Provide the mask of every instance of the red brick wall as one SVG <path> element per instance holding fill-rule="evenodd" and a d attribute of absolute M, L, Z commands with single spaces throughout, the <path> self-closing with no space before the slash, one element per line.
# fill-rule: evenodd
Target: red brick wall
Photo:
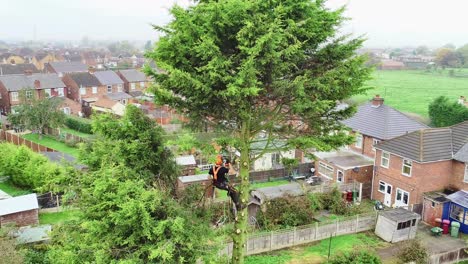
<path fill-rule="evenodd" d="M 433 201 L 426 198 L 424 198 L 423 201 L 423 210 L 422 221 L 426 222 L 432 226 L 436 226 L 437 225 L 435 221 L 436 218 L 442 218 L 442 216 L 444 204 L 434 202 L 434 207 L 432 207 Z"/>
<path fill-rule="evenodd" d="M 335 165 L 319 159 L 315 163 L 316 172 L 315 176 L 321 176 L 319 162 L 322 162 L 334 168 L 333 175 L 333 181 L 336 182 L 337 180 L 337 174 L 338 170 L 343 171 L 345 177 L 344 182 L 345 183 L 351 183 L 355 180 L 362 183 L 370 183 L 372 180 L 373 169 L 373 165 L 371 165 L 363 167 L 359 167 L 359 171 L 355 172 L 351 169 L 344 170 Z"/>
<path fill-rule="evenodd" d="M 65 94 L 66 96 L 67 97 L 73 100 L 78 101 L 79 99 L 79 88 L 75 81 L 68 75 L 64 75 L 62 78 L 62 80 L 65 84 L 67 88 L 67 93 Z"/>
<path fill-rule="evenodd" d="M 363 144 L 362 148 L 358 148 L 355 143 L 349 145 L 350 150 L 351 150 L 357 153 L 362 154 L 369 157 L 374 158 L 375 156 L 375 152 L 373 149 L 373 139 L 375 138 L 366 135 L 362 135 L 363 137 Z"/>
<path fill-rule="evenodd" d="M 466 164 L 458 161 L 453 161 L 453 178 L 451 181 L 453 187 L 460 190 L 468 190 L 468 182 L 464 182 L 465 165 Z"/>
<path fill-rule="evenodd" d="M 33 209 L 35 210 L 32 210 L 21 212 L 16 213 L 2 216 L 0 216 L 0 226 L 3 226 L 9 223 L 16 223 L 16 226 L 20 226 L 35 225 L 39 224 L 38 213 L 38 209 Z"/>
<path fill-rule="evenodd" d="M 412 167 L 411 177 L 402 175 L 402 158 L 391 154 L 389 168 L 380 167 L 381 161 L 381 150 L 378 150 L 376 154 L 376 159 L 375 161 L 376 167 L 373 184 L 373 199 L 383 201 L 384 195 L 378 191 L 379 181 L 383 181 L 391 185 L 392 185 L 392 205 L 395 201 L 396 188 L 399 188 L 409 193 L 409 204 L 422 204 L 422 194 L 426 192 L 433 191 L 442 190 L 449 185 L 452 173 L 452 160 L 428 163 L 418 163 L 413 160 Z"/>
<path fill-rule="evenodd" d="M 9 94 L 6 88 L 3 84 L 4 83 L 0 82 L 0 93 L 1 97 L 0 102 L 0 106 L 1 112 L 8 113 L 11 111 L 10 101 L 9 100 Z"/>

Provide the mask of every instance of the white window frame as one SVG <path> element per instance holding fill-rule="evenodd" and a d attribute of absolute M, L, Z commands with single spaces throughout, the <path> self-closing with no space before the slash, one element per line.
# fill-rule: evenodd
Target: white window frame
<path fill-rule="evenodd" d="M 86 88 L 85 87 L 81 87 L 80 90 L 80 95 L 86 95 Z"/>
<path fill-rule="evenodd" d="M 464 179 L 464 182 L 467 183 L 468 183 L 468 163 L 465 163 Z"/>
<path fill-rule="evenodd" d="M 118 92 L 123 92 L 123 88 L 122 84 L 118 84 L 117 86 L 118 88 Z"/>
<path fill-rule="evenodd" d="M 381 158 L 381 167 L 388 168 L 389 168 L 390 163 L 390 159 L 391 155 L 389 152 L 382 151 Z M 387 160 L 387 166 L 384 165 L 384 160 Z M 384 157 L 385 154 L 388 154 L 388 157 Z"/>
<path fill-rule="evenodd" d="M 112 93 L 112 85 L 107 85 L 107 93 Z"/>
<path fill-rule="evenodd" d="M 376 152 L 374 151 L 376 151 L 375 146 L 377 144 L 381 142 L 382 141 L 374 138 L 373 140 L 372 151 Z"/>
<path fill-rule="evenodd" d="M 25 97 L 28 99 L 32 99 L 33 97 L 33 91 L 31 90 L 26 90 L 25 93 Z"/>
<path fill-rule="evenodd" d="M 341 170 L 337 170 L 336 177 L 336 181 L 340 183 L 344 183 L 345 177 L 344 172 Z M 340 182 L 339 178 L 339 175 L 341 172 L 342 178 Z"/>
<path fill-rule="evenodd" d="M 402 189 L 398 188 L 396 188 L 395 199 L 395 204 L 397 204 L 398 206 L 409 206 L 410 197 L 410 193 Z M 407 195 L 407 203 L 405 204 L 403 203 L 404 199 L 403 199 L 405 192 Z M 397 203 L 398 199 L 398 193 L 401 192 L 401 199 L 399 204 L 398 205 Z"/>
<path fill-rule="evenodd" d="M 58 96 L 63 97 L 65 95 L 64 92 L 64 88 L 57 88 L 57 92 Z"/>
<path fill-rule="evenodd" d="M 332 176 L 333 178 L 334 169 L 333 167 L 323 162 L 319 161 L 319 174 L 324 177 L 328 179 L 333 179 Z M 324 168 L 328 170 L 329 172 L 331 168 L 331 175 L 332 175 L 331 177 L 327 175 L 322 173 L 322 169 L 321 171 L 320 168 Z"/>
<path fill-rule="evenodd" d="M 136 88 L 136 84 L 134 83 L 130 83 L 131 90 L 135 90 Z"/>
<path fill-rule="evenodd" d="M 140 89 L 143 89 L 145 86 L 145 82 L 140 82 Z"/>
<path fill-rule="evenodd" d="M 66 115 L 71 115 L 71 111 L 70 107 L 65 107 L 64 106 L 63 111 Z"/>
<path fill-rule="evenodd" d="M 11 92 L 11 101 L 14 102 L 20 101 L 19 100 L 18 96 L 18 92 Z"/>
<path fill-rule="evenodd" d="M 95 86 L 92 87 L 92 92 L 93 94 L 97 94 L 98 90 L 99 89 Z"/>
<path fill-rule="evenodd" d="M 384 194 L 386 193 L 386 189 L 387 183 L 383 181 L 379 181 L 379 186 L 378 191 Z M 381 190 L 380 189 L 381 186 L 383 186 L 383 191 Z"/>
<path fill-rule="evenodd" d="M 44 93 L 47 98 L 48 98 L 52 97 L 52 93 L 51 89 L 44 89 Z"/>
<path fill-rule="evenodd" d="M 355 147 L 361 149 L 363 148 L 363 144 L 364 138 L 362 134 L 357 133 L 356 136 L 356 138 Z M 361 142 L 360 143 L 360 144 L 357 143 Z M 359 139 L 361 140 L 358 140 Z"/>
<path fill-rule="evenodd" d="M 402 175 L 410 177 L 412 173 L 412 161 L 409 159 L 402 159 Z M 410 168 L 409 169 L 409 174 L 405 173 L 404 170 L 405 166 Z M 409 166 L 406 163 L 405 165 L 405 161 L 408 161 L 409 162 Z"/>

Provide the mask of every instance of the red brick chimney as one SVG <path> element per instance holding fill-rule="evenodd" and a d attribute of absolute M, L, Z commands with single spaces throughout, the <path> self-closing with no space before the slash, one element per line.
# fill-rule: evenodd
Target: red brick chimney
<path fill-rule="evenodd" d="M 377 94 L 371 101 L 373 107 L 378 107 L 382 105 L 384 103 L 384 99 L 380 97 L 381 96 Z"/>
<path fill-rule="evenodd" d="M 39 80 L 35 80 L 34 82 L 34 86 L 36 89 L 40 89 L 41 87 L 40 81 Z"/>

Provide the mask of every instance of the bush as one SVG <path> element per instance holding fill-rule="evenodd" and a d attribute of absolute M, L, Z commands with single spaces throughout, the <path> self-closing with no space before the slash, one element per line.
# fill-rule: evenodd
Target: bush
<path fill-rule="evenodd" d="M 325 263 L 330 264 L 364 264 L 362 263 L 371 264 L 378 264 L 382 263 L 379 257 L 373 253 L 372 252 L 364 251 L 352 251 L 352 252 L 340 254 L 333 256 L 330 260 Z"/>
<path fill-rule="evenodd" d="M 91 121 L 87 120 L 88 119 L 73 117 L 67 116 L 67 117 L 65 120 L 65 125 L 69 128 L 83 133 L 92 134 L 92 128 Z"/>
<path fill-rule="evenodd" d="M 398 256 L 399 262 L 402 263 L 414 262 L 418 264 L 420 264 L 427 263 L 428 259 L 428 255 L 427 250 L 419 241 L 415 240 L 411 240 L 403 244 L 403 248 L 399 251 Z"/>
<path fill-rule="evenodd" d="M 322 194 L 322 204 L 324 205 L 324 209 L 329 210 L 331 213 L 339 215 L 348 215 L 349 213 L 349 209 L 347 205 L 342 196 L 342 193 L 335 187 L 330 193 Z"/>
<path fill-rule="evenodd" d="M 311 209 L 311 203 L 309 199 L 303 196 L 299 197 L 294 197 L 289 196 L 285 197 L 279 198 L 270 201 L 267 203 L 265 213 L 261 209 L 257 214 L 257 220 L 260 226 L 265 229 L 270 230 L 310 224 L 313 218 L 313 212 Z"/>

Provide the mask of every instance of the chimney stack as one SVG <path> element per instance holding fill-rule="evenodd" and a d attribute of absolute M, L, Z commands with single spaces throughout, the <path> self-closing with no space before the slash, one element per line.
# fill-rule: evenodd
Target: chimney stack
<path fill-rule="evenodd" d="M 40 81 L 39 80 L 35 80 L 34 83 L 35 90 L 36 89 L 40 89 L 41 87 Z"/>
<path fill-rule="evenodd" d="M 384 99 L 380 97 L 381 96 L 377 94 L 372 100 L 371 102 L 373 107 L 377 107 L 376 108 L 380 106 L 384 103 Z"/>

